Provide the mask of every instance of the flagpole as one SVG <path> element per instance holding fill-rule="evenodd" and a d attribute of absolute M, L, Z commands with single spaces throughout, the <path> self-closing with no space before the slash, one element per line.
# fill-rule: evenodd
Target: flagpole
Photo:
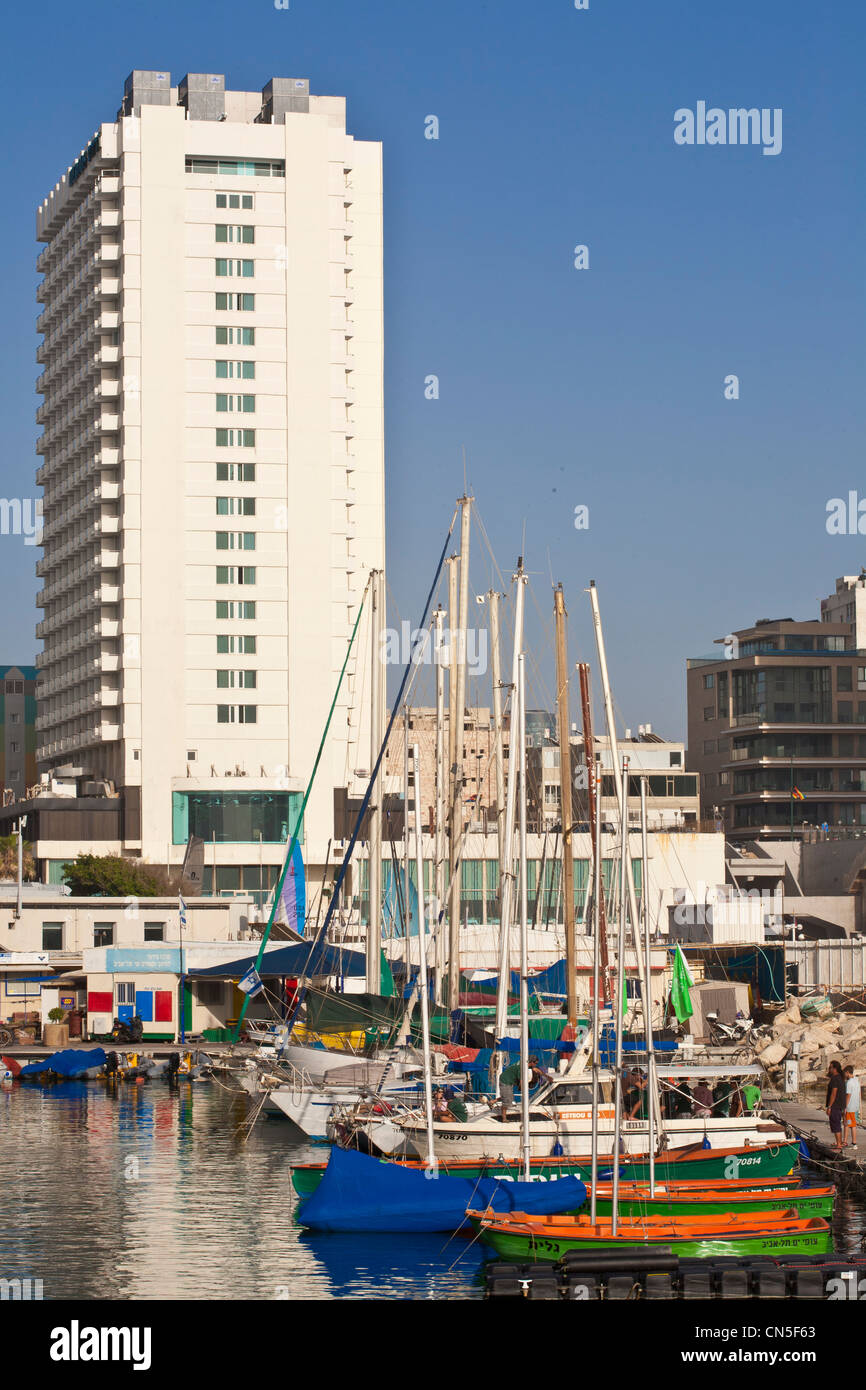
<path fill-rule="evenodd" d="M 185 905 L 182 897 L 180 894 L 178 898 L 179 908 L 180 969 L 180 1042 L 182 1046 L 185 1041 L 185 982 L 184 959 L 183 930 L 185 919 Z"/>

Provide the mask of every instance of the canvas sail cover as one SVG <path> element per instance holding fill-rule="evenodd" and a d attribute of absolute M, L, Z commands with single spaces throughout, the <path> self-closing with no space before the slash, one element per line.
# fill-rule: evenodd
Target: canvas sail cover
<path fill-rule="evenodd" d="M 586 1201 L 586 1186 L 580 1179 L 569 1176 L 529 1183 L 495 1178 L 472 1179 L 440 1175 L 432 1182 L 424 1170 L 385 1162 L 351 1150 L 333 1149 L 326 1170 L 315 1192 L 300 1204 L 297 1221 L 310 1229 L 328 1231 L 391 1232 L 453 1232 L 465 1225 L 466 1208 L 481 1209 L 491 1206 L 498 1211 L 520 1210 L 537 1215 L 558 1214 L 579 1209 Z"/>

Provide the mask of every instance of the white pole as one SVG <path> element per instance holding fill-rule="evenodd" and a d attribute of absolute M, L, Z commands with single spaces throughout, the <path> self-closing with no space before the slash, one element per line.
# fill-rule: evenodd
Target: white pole
<path fill-rule="evenodd" d="M 593 883 L 593 967 L 592 1036 L 593 1041 L 592 1062 L 592 1164 L 591 1187 L 591 1223 L 595 1225 L 597 1218 L 598 1148 L 599 1070 L 600 1055 L 599 1038 L 600 1015 L 599 1000 L 600 978 L 600 939 L 602 878 L 601 863 L 601 816 L 597 807 L 594 830 Z M 596 776 L 594 764 L 590 769 L 590 776 Z"/>
<path fill-rule="evenodd" d="M 613 776 L 625 845 L 624 850 L 628 866 L 625 885 L 628 895 L 628 905 L 634 929 L 635 950 L 637 973 L 643 991 L 648 987 L 644 978 L 644 959 L 638 943 L 637 930 L 638 918 L 636 893 L 628 840 L 628 782 L 621 786 L 618 775 L 619 754 L 615 720 L 597 592 L 594 580 L 590 582 L 589 590 L 601 678 Z M 656 1108 L 657 1131 L 661 1132 L 661 1118 L 657 1093 L 650 1096 L 650 1104 Z M 620 914 L 624 908 L 620 903 Z"/>
<path fill-rule="evenodd" d="M 641 914 L 645 953 L 645 978 L 642 986 L 647 1055 L 648 1123 L 648 1137 L 650 1196 L 655 1197 L 655 1105 L 651 1102 L 658 1090 L 656 1073 L 652 1016 L 651 955 L 649 911 L 648 876 L 647 803 L 647 778 L 643 775 L 640 780 L 642 869 Z"/>
<path fill-rule="evenodd" d="M 513 832 L 519 752 L 517 746 L 517 720 L 516 715 L 519 668 L 519 656 L 522 649 L 524 598 L 526 580 L 521 556 L 514 578 L 516 583 L 514 643 L 512 658 L 512 701 L 510 723 L 509 760 L 503 838 L 503 851 L 500 869 L 500 941 L 498 986 L 495 1022 L 495 1032 L 497 1041 L 505 1036 L 507 1025 L 507 1010 L 510 964 L 510 931 L 514 890 L 513 867 Z M 492 1064 L 496 1076 L 501 1069 L 502 1056 L 494 1050 Z"/>
<path fill-rule="evenodd" d="M 436 1169 L 433 1123 L 432 1083 L 432 1070 L 429 1023 L 429 1004 L 427 984 L 427 947 L 426 918 L 423 893 L 423 856 L 420 809 L 420 756 L 419 747 L 417 743 L 413 747 L 413 784 L 418 916 L 419 962 L 419 978 L 421 1003 L 426 1127 L 427 1131 L 427 1170 L 434 1173 Z"/>
<path fill-rule="evenodd" d="M 614 1144 L 613 1163 L 612 1218 L 611 1234 L 616 1237 L 618 1229 L 619 1171 L 620 1163 L 620 1133 L 622 1114 L 622 1069 L 624 1018 L 623 1001 L 625 975 L 625 923 L 627 907 L 626 880 L 628 869 L 627 839 L 628 835 L 628 825 L 623 821 L 621 827 L 622 840 L 620 870 L 620 895 L 617 948 L 617 984 L 613 1012 L 616 1030 Z M 623 794 L 627 798 L 629 759 L 624 757 L 622 766 Z"/>
<path fill-rule="evenodd" d="M 434 612 L 436 677 L 435 813 L 434 836 L 434 885 L 436 919 L 438 924 L 444 903 L 445 848 L 444 843 L 446 770 L 445 765 L 444 710 L 444 684 L 445 678 L 442 639 L 443 635 L 444 611 L 440 605 Z M 436 972 L 436 998 L 440 1003 L 444 997 L 445 933 L 441 928 L 437 928 L 435 948 Z"/>
<path fill-rule="evenodd" d="M 520 1048 L 521 1072 L 521 1122 L 525 1181 L 531 1181 L 531 1144 L 530 1131 L 528 989 L 528 913 L 526 793 L 525 700 L 525 658 L 522 652 L 519 657 L 518 691 L 519 709 L 519 751 L 520 785 L 519 822 L 520 850 Z"/>
<path fill-rule="evenodd" d="M 379 994 L 381 985 L 382 836 L 382 794 L 383 782 L 381 773 L 373 789 L 369 813 L 370 818 L 368 871 L 369 885 L 369 914 L 366 945 L 366 987 L 371 994 Z M 382 735 L 383 692 L 381 636 L 383 587 L 381 571 L 372 571 L 371 576 L 371 710 L 370 735 L 370 767 L 374 769 L 379 754 Z"/>

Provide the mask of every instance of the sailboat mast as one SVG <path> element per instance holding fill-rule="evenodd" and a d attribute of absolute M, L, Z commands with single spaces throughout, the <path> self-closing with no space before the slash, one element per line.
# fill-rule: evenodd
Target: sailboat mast
<path fill-rule="evenodd" d="M 647 778 L 643 774 L 640 779 L 642 872 L 641 877 L 641 922 L 645 953 L 645 974 L 643 1002 L 647 1057 L 647 1083 L 649 1100 L 658 1094 L 652 1018 L 651 963 L 648 881 L 647 791 Z M 649 1129 L 648 1137 L 650 1196 L 655 1197 L 655 1105 L 651 1102 L 647 1108 Z"/>
<path fill-rule="evenodd" d="M 445 851 L 444 847 L 445 807 L 444 671 L 442 639 L 444 620 L 444 614 L 441 604 L 434 613 L 435 634 L 436 706 L 434 849 L 434 889 L 437 923 L 441 915 L 444 900 Z M 444 994 L 443 985 L 445 955 L 444 950 L 444 932 L 436 930 L 436 999 L 441 1002 Z"/>
<path fill-rule="evenodd" d="M 597 823 L 601 820 L 601 777 L 597 775 L 592 720 L 590 685 L 590 669 L 588 663 L 578 663 L 578 669 L 581 698 L 584 756 L 587 773 L 587 794 L 591 837 L 595 844 Z M 611 1003 L 610 970 L 608 954 L 606 912 L 603 895 L 599 902 L 602 985 L 605 1004 Z"/>
<path fill-rule="evenodd" d="M 522 650 L 524 601 L 526 578 L 521 555 L 516 573 L 514 640 L 512 659 L 512 705 L 510 722 L 511 734 L 503 835 L 503 848 L 500 871 L 500 939 L 499 968 L 495 1028 L 496 1040 L 503 1038 L 506 1032 L 510 966 L 510 931 L 514 889 L 513 866 L 513 834 L 519 750 L 515 745 L 519 738 L 516 715 L 519 656 Z M 498 1069 L 501 1064 L 501 1055 L 494 1051 L 493 1066 Z"/>
<path fill-rule="evenodd" d="M 555 588 L 554 598 L 556 637 L 556 666 L 558 731 L 560 766 L 560 789 L 562 832 L 562 882 L 567 994 L 566 1003 L 568 1024 L 576 1030 L 578 1010 L 577 999 L 574 884 L 574 863 L 572 841 L 573 819 L 573 801 L 569 720 L 567 643 L 566 634 L 566 612 L 562 584 Z"/>
<path fill-rule="evenodd" d="M 408 816 L 409 794 L 409 714 L 408 703 L 404 702 L 403 709 L 403 809 L 404 807 L 402 856 L 403 862 L 403 909 L 405 978 L 408 983 L 411 974 L 410 892 L 409 853 L 409 829 Z M 396 865 L 392 863 L 392 874 L 396 874 Z"/>
<path fill-rule="evenodd" d="M 379 776 L 371 792 L 368 872 L 369 882 L 369 916 L 366 941 L 366 986 L 370 993 L 379 994 L 381 985 L 382 852 L 382 781 Z M 384 689 L 382 644 L 383 596 L 382 571 L 371 571 L 371 689 L 370 766 L 375 769 L 379 755 L 384 721 Z"/>
<path fill-rule="evenodd" d="M 500 593 L 491 589 L 488 593 L 490 634 L 492 687 L 492 703 L 494 735 L 495 784 L 496 790 L 496 821 L 498 856 L 498 863 L 501 868 L 503 856 L 505 781 L 504 774 L 502 692 L 500 634 Z"/>
<path fill-rule="evenodd" d="M 426 919 L 423 894 L 423 854 L 420 800 L 420 756 L 419 747 L 416 743 L 413 747 L 413 788 L 415 849 L 418 914 L 419 969 L 424 1077 L 425 1113 L 427 1136 L 427 1165 L 429 1173 L 436 1171 L 433 1124 L 432 1081 L 432 1069 L 429 1018 L 429 1000 L 427 982 L 427 942 Z"/>
<path fill-rule="evenodd" d="M 637 901 L 628 840 L 628 782 L 621 787 L 616 771 L 620 762 L 615 721 L 596 586 L 594 581 L 590 581 L 590 595 L 602 683 L 608 737 L 620 818 L 624 828 L 625 854 L 629 867 L 625 886 L 628 896 L 628 906 L 633 927 L 637 974 L 642 992 L 646 991 L 648 984 L 644 977 L 644 958 L 638 942 L 638 922 Z M 655 1107 L 658 1130 L 662 1130 L 658 1094 L 651 1094 L 649 1103 Z"/>
<path fill-rule="evenodd" d="M 525 1181 L 531 1181 L 531 1155 L 529 1081 L 528 966 L 528 887 L 526 789 L 526 758 L 525 655 L 521 653 L 519 659 L 518 691 L 519 705 L 519 743 L 520 786 L 519 817 L 520 865 L 520 1034 L 522 1143 Z"/>
<path fill-rule="evenodd" d="M 452 875 L 456 861 L 456 846 L 462 824 L 463 793 L 464 716 L 466 702 L 467 640 L 471 497 L 460 498 L 461 525 L 459 611 L 456 659 L 456 683 L 453 738 L 453 781 L 451 827 L 452 856 L 451 861 Z M 453 1010 L 459 1007 L 460 969 L 459 943 L 460 937 L 460 874 L 452 882 L 449 915 L 449 1008 Z"/>
<path fill-rule="evenodd" d="M 604 918 L 602 906 L 601 837 L 601 822 L 598 816 L 594 825 L 593 848 L 593 983 L 592 1008 L 592 1124 L 591 1221 L 594 1225 L 597 1219 L 598 1146 L 599 1078 L 600 1044 L 600 935 Z"/>
<path fill-rule="evenodd" d="M 626 976 L 625 965 L 625 927 L 627 907 L 626 881 L 628 876 L 628 828 L 626 820 L 622 818 L 621 825 L 620 885 L 617 946 L 617 984 L 614 1008 L 616 1046 L 615 1053 L 615 1105 L 612 1200 L 612 1235 L 616 1237 L 618 1228 L 618 1210 L 622 1109 L 622 1066 L 625 1013 L 623 996 Z M 629 759 L 624 756 L 622 766 L 622 781 L 627 805 L 628 772 Z"/>

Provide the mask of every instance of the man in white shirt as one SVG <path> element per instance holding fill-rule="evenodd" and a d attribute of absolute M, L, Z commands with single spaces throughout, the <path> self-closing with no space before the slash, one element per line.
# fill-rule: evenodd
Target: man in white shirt
<path fill-rule="evenodd" d="M 843 1074 L 846 1082 L 845 1129 L 846 1139 L 850 1131 L 850 1139 L 845 1147 L 856 1147 L 856 1126 L 860 1119 L 861 1091 L 860 1079 L 854 1074 L 853 1066 L 849 1065 L 844 1068 Z"/>

